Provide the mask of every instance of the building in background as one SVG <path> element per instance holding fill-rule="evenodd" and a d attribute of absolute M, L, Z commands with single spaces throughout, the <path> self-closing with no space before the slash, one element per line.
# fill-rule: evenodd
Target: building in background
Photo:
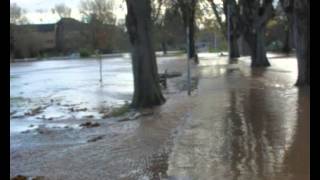
<path fill-rule="evenodd" d="M 104 25 L 100 26 L 98 31 L 95 30 L 91 24 L 81 22 L 71 18 L 62 18 L 57 23 L 51 24 L 46 24 L 10 25 L 10 43 L 12 46 L 12 53 L 15 58 L 23 58 L 36 57 L 46 55 L 53 56 L 68 55 L 76 53 L 83 49 L 88 49 L 92 51 L 98 48 L 101 52 L 106 53 L 118 52 L 127 50 L 129 46 L 127 35 L 122 28 L 112 25 Z"/>

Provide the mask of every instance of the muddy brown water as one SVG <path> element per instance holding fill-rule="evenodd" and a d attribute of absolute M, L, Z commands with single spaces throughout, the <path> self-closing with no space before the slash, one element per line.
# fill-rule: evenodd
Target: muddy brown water
<path fill-rule="evenodd" d="M 182 77 L 170 79 L 168 83 L 169 88 L 166 92 L 167 102 L 162 106 L 155 108 L 153 116 L 143 117 L 133 121 L 118 122 L 114 119 L 94 119 L 95 123 L 99 121 L 100 127 L 77 129 L 49 128 L 42 134 L 34 133 L 17 133 L 10 136 L 11 143 L 10 154 L 10 175 L 43 176 L 48 179 L 175 179 L 260 180 L 286 180 L 293 179 L 302 180 L 309 179 L 310 174 L 309 139 L 309 123 L 310 99 L 309 88 L 298 88 L 293 86 L 296 76 L 295 59 L 286 57 L 270 59 L 273 66 L 267 69 L 259 69 L 251 70 L 248 65 L 248 59 L 244 58 L 235 64 L 229 64 L 226 59 L 209 55 L 200 56 L 201 63 L 198 68 L 194 67 L 192 72 L 194 89 L 191 97 L 186 96 L 185 73 Z M 184 71 L 186 63 L 177 59 L 172 61 L 167 57 L 160 66 L 160 70 Z M 81 124 L 86 120 L 72 120 L 72 123 Z M 98 139 L 92 143 L 89 139 Z"/>

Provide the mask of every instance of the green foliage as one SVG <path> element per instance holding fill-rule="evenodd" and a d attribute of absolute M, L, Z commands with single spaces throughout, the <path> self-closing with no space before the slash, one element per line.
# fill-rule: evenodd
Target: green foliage
<path fill-rule="evenodd" d="M 177 56 L 183 55 L 187 52 L 183 51 L 180 50 L 174 53 L 171 54 Z"/>
<path fill-rule="evenodd" d="M 40 60 L 48 58 L 48 54 L 44 53 L 38 53 L 37 55 L 37 59 Z"/>
<path fill-rule="evenodd" d="M 218 48 L 219 52 L 224 51 L 228 51 L 228 45 L 226 40 L 222 40 L 220 43 Z"/>
<path fill-rule="evenodd" d="M 274 41 L 271 43 L 270 44 L 267 48 L 267 50 L 272 51 L 281 51 L 282 47 L 283 47 L 283 43 L 280 41 Z"/>
<path fill-rule="evenodd" d="M 92 52 L 91 50 L 85 48 L 81 48 L 79 51 L 80 57 L 82 58 L 86 58 L 91 56 Z"/>
<path fill-rule="evenodd" d="M 209 50 L 208 51 L 212 53 L 215 52 L 220 52 L 220 49 L 219 48 L 215 48 L 209 47 Z"/>
<path fill-rule="evenodd" d="M 279 24 L 279 21 L 276 19 L 272 19 L 268 21 L 267 26 L 266 24 L 267 29 L 269 29 L 273 28 Z"/>

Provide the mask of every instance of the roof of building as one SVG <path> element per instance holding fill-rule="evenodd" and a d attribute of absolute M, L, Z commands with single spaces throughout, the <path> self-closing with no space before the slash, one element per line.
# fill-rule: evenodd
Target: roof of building
<path fill-rule="evenodd" d="M 57 24 L 29 24 L 25 25 L 21 25 L 17 26 L 20 27 L 24 29 L 24 28 L 33 29 L 39 32 L 51 32 L 55 30 L 55 25 Z"/>

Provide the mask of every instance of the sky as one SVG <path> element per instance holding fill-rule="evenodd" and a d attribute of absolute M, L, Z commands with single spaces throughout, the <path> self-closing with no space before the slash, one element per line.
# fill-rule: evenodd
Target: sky
<path fill-rule="evenodd" d="M 81 20 L 81 15 L 79 12 L 79 5 L 81 0 L 10 0 L 10 3 L 15 3 L 20 7 L 26 10 L 27 11 L 26 16 L 30 23 L 34 24 L 55 23 L 60 19 L 58 15 L 56 14 L 52 14 L 51 9 L 57 4 L 59 4 L 64 3 L 64 4 L 72 9 L 71 13 L 71 17 L 76 19 Z M 126 11 L 125 2 L 124 0 L 113 0 L 114 2 L 114 12 L 118 22 L 125 18 Z"/>

